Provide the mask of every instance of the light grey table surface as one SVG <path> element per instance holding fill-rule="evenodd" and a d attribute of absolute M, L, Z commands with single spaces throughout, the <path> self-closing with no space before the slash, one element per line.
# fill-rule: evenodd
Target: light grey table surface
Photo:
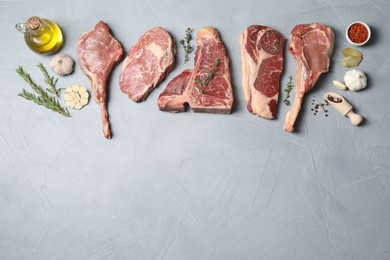
<path fill-rule="evenodd" d="M 385 0 L 363 1 L 318 0 L 314 1 L 218 1 L 141 1 L 94 0 L 32 1 L 0 1 L 0 80 L 0 259 L 300 259 L 390 259 L 390 83 L 390 2 Z M 29 87 L 16 74 L 15 69 L 22 65 L 39 84 L 44 81 L 36 65 L 40 62 L 49 67 L 52 56 L 40 56 L 30 51 L 24 43 L 23 36 L 13 27 L 34 14 L 57 21 L 65 33 L 66 41 L 62 51 L 76 59 L 76 44 L 81 33 L 91 29 L 100 20 L 104 20 L 127 52 L 141 35 L 154 26 L 164 26 L 177 41 L 184 37 L 184 29 L 191 27 L 196 31 L 209 24 L 218 29 L 230 55 L 235 104 L 232 115 L 195 114 L 191 110 L 177 115 L 159 111 L 156 104 L 158 96 L 172 78 L 193 65 L 193 52 L 187 65 L 183 61 L 183 49 L 179 46 L 176 67 L 165 81 L 142 103 L 134 103 L 119 90 L 120 65 L 115 68 L 109 81 L 109 114 L 114 138 L 107 140 L 103 137 L 100 110 L 93 100 L 81 111 L 71 111 L 72 117 L 66 118 L 17 96 L 21 89 Z M 275 120 L 265 120 L 252 115 L 246 110 L 241 85 L 240 33 L 249 25 L 258 24 L 270 26 L 279 31 L 289 42 L 289 33 L 297 23 L 322 22 L 332 27 L 335 33 L 335 47 L 330 70 L 306 96 L 294 134 L 283 131 L 284 118 L 289 108 L 280 102 Z M 357 19 L 371 25 L 373 35 L 369 45 L 359 48 L 365 56 L 359 68 L 368 74 L 369 87 L 359 92 L 341 92 L 331 85 L 332 79 L 341 79 L 347 70 L 340 65 L 342 47 L 350 47 L 344 36 L 346 26 Z M 310 110 L 313 97 L 318 103 L 326 91 L 341 93 L 366 120 L 362 126 L 356 127 L 330 107 L 328 118 L 321 114 L 314 116 Z M 286 47 L 285 65 L 280 88 L 280 101 L 285 97 L 284 89 L 291 74 L 295 79 L 295 62 Z M 91 89 L 77 62 L 74 74 L 59 79 L 58 86 L 65 87 L 76 83 Z"/>

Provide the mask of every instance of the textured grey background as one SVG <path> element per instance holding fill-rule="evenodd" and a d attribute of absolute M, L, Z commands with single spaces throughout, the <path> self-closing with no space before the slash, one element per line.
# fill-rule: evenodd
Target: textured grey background
<path fill-rule="evenodd" d="M 296 1 L 283 0 L 267 1 L 202 1 L 120 1 L 116 0 L 10 1 L 0 0 L 0 83 L 0 259 L 295 259 L 300 260 L 309 259 L 390 259 L 390 145 L 389 82 L 390 2 L 385 0 L 367 1 L 342 1 L 338 0 Z M 206 25 L 213 25 L 218 29 L 228 49 L 232 62 L 231 69 L 236 101 L 232 115 L 195 114 L 191 111 L 180 114 L 161 113 L 156 106 L 157 97 L 171 79 L 193 63 L 183 64 L 183 52 L 180 47 L 176 68 L 162 84 L 144 102 L 137 104 L 128 99 L 119 89 L 118 81 L 120 66 L 115 69 L 109 82 L 109 111 L 114 139 L 108 141 L 103 137 L 100 110 L 93 101 L 81 111 L 71 111 L 73 118 L 66 118 L 16 96 L 22 88 L 29 88 L 14 71 L 21 64 L 37 82 L 42 82 L 42 77 L 35 65 L 42 61 L 48 67 L 51 57 L 36 55 L 25 46 L 22 35 L 14 29 L 14 25 L 34 15 L 55 20 L 63 29 L 67 40 L 62 51 L 76 58 L 76 43 L 81 33 L 92 28 L 101 19 L 106 22 L 127 51 L 144 32 L 154 26 L 163 26 L 178 40 L 184 37 L 184 30 L 189 26 L 197 30 Z M 288 38 L 293 25 L 317 21 L 325 23 L 334 29 L 336 40 L 331 69 L 306 96 L 297 126 L 297 133 L 283 132 L 284 117 L 289 108 L 280 102 L 277 119 L 273 121 L 257 118 L 246 111 L 241 88 L 241 61 L 239 47 L 239 34 L 250 24 L 261 24 L 273 27 Z M 333 79 L 342 79 L 346 69 L 339 65 L 342 48 L 349 47 L 343 35 L 347 24 L 360 19 L 372 27 L 373 37 L 369 44 L 361 49 L 365 57 L 359 68 L 367 73 L 370 87 L 360 92 L 341 92 L 367 120 L 363 126 L 355 127 L 330 107 L 327 119 L 323 114 L 314 116 L 310 110 L 313 96 L 319 102 L 326 91 L 340 92 L 330 85 Z M 81 84 L 91 89 L 77 64 L 74 75 L 60 78 L 57 86 L 66 87 L 72 84 Z M 286 50 L 281 89 L 285 87 L 289 75 L 295 75 L 295 64 L 291 55 Z M 281 100 L 286 96 L 281 90 Z"/>

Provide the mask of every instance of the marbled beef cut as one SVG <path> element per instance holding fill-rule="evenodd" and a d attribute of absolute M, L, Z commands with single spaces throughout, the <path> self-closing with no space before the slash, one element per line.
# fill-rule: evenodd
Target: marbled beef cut
<path fill-rule="evenodd" d="M 194 70 L 185 70 L 171 81 L 166 88 L 160 95 L 158 99 L 158 105 L 160 110 L 174 112 L 181 112 L 185 111 L 185 105 L 187 104 L 196 112 L 219 113 L 228 114 L 231 112 L 233 101 L 233 92 L 231 83 L 230 66 L 230 62 L 229 57 L 216 29 L 212 27 L 204 27 L 198 32 L 197 39 L 197 49 L 195 53 Z M 217 66 L 212 78 L 206 86 L 202 86 L 198 83 L 203 81 L 216 64 L 216 60 L 218 60 Z"/>
<path fill-rule="evenodd" d="M 329 70 L 330 60 L 333 50 L 334 40 L 334 35 L 332 29 L 324 24 L 316 23 L 309 24 L 300 24 L 295 26 L 292 30 L 290 35 L 291 41 L 289 46 L 289 50 L 294 57 L 296 64 L 296 69 L 297 73 L 296 78 L 296 88 L 294 101 L 291 110 L 287 113 L 284 128 L 286 131 L 290 132 L 294 131 L 294 125 L 299 113 L 304 95 L 308 91 L 313 87 L 321 74 L 326 72 Z"/>
<path fill-rule="evenodd" d="M 251 25 L 241 35 L 240 41 L 242 62 L 242 85 L 244 92 L 244 98 L 246 102 L 248 111 L 251 113 L 267 119 L 275 119 L 279 93 L 279 84 L 283 66 L 284 43 L 285 41 L 284 37 L 276 31 L 268 27 L 259 25 Z"/>
<path fill-rule="evenodd" d="M 130 49 L 128 55 L 123 62 L 120 77 L 120 88 L 131 100 L 138 102 L 145 100 L 148 95 L 170 72 L 174 67 L 176 52 L 176 46 L 169 33 L 163 27 L 155 27 L 146 32 Z"/>
<path fill-rule="evenodd" d="M 159 109 L 164 111 L 179 112 L 185 112 L 185 105 L 188 99 L 188 94 L 184 93 L 188 84 L 188 79 L 189 81 L 192 71 L 193 70 L 187 69 L 171 80 L 168 84 L 166 88 L 160 95 L 158 99 L 158 103 Z"/>
<path fill-rule="evenodd" d="M 121 58 L 123 53 L 123 49 L 121 45 L 110 33 L 109 27 L 102 21 L 99 21 L 95 26 L 93 30 L 85 33 L 80 36 L 77 46 L 77 53 L 80 66 L 85 75 L 87 76 L 93 89 L 95 96 L 95 101 L 100 104 L 103 124 L 103 133 L 106 138 L 111 138 L 111 133 L 109 125 L 106 98 L 106 83 L 109 75 L 114 67 L 119 61 Z"/>

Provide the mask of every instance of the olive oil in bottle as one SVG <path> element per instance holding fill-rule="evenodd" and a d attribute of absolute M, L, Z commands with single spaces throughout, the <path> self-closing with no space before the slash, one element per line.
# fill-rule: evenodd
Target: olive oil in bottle
<path fill-rule="evenodd" d="M 52 21 L 47 19 L 41 18 L 35 16 L 28 19 L 26 23 L 22 23 L 16 24 L 16 29 L 24 34 L 24 38 L 27 45 L 31 50 L 35 52 L 40 54 L 49 55 L 54 53 L 61 49 L 64 41 L 63 35 L 58 25 Z"/>

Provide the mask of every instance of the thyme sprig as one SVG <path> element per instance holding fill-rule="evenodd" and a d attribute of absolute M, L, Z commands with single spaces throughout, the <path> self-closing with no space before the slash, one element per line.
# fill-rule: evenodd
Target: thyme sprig
<path fill-rule="evenodd" d="M 193 29 L 189 27 L 185 30 L 186 34 L 185 39 L 182 39 L 178 42 L 183 46 L 185 53 L 185 57 L 184 62 L 186 63 L 189 59 L 189 55 L 192 51 L 192 45 L 190 43 L 192 39 L 192 35 L 191 34 L 193 30 Z"/>
<path fill-rule="evenodd" d="M 44 77 L 49 80 L 46 83 L 50 86 L 52 91 L 49 91 L 49 89 L 44 90 L 44 89 L 35 83 L 34 83 L 29 74 L 24 71 L 22 65 L 15 70 L 21 78 L 29 84 L 32 89 L 37 95 L 33 93 L 29 92 L 24 89 L 17 95 L 31 101 L 39 105 L 41 105 L 51 110 L 59 113 L 64 116 L 69 117 L 71 116 L 67 108 L 62 107 L 59 102 L 57 98 L 49 95 L 49 93 L 56 95 L 55 93 L 58 93 L 58 91 L 55 87 L 55 84 L 50 84 L 58 82 L 50 77 L 45 69 L 47 76 L 45 74 Z M 38 67 L 42 67 L 38 65 Z M 42 71 L 44 74 L 46 73 Z M 42 66 L 44 69 L 43 65 Z"/>
<path fill-rule="evenodd" d="M 195 82 L 198 86 L 198 90 L 200 94 L 204 94 L 204 90 L 211 81 L 213 80 L 215 72 L 217 72 L 217 68 L 221 61 L 219 58 L 215 58 L 214 62 L 214 66 L 209 70 L 207 74 L 200 79 L 195 79 Z"/>
<path fill-rule="evenodd" d="M 284 105 L 290 106 L 290 100 L 289 102 L 290 93 L 292 90 L 294 86 L 292 83 L 292 76 L 289 76 L 289 83 L 288 81 L 287 86 L 284 90 L 287 94 L 286 98 L 282 101 L 286 104 Z"/>

